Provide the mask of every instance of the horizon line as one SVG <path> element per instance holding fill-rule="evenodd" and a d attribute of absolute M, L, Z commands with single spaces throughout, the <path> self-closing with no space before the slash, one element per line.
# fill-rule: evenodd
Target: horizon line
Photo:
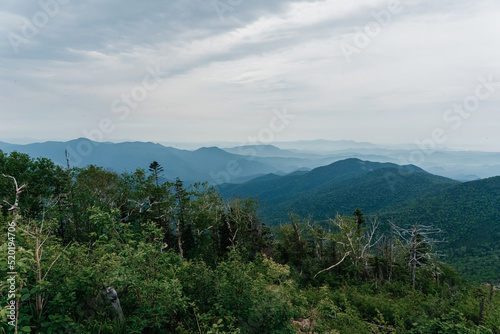
<path fill-rule="evenodd" d="M 367 141 L 359 141 L 351 139 L 326 139 L 322 138 L 289 140 L 285 141 L 275 141 L 263 143 L 259 142 L 252 143 L 248 142 L 244 143 L 236 141 L 220 141 L 194 142 L 181 141 L 177 142 L 173 141 L 156 141 L 146 140 L 146 141 L 130 139 L 102 140 L 96 140 L 85 137 L 80 137 L 68 140 L 56 139 L 38 139 L 37 138 L 8 138 L 4 139 L 0 138 L 0 142 L 11 145 L 25 146 L 34 144 L 57 143 L 67 143 L 80 140 L 87 140 L 94 143 L 103 144 L 147 143 L 156 144 L 168 147 L 178 148 L 173 145 L 190 146 L 192 150 L 206 147 L 231 148 L 245 146 L 274 146 L 280 149 L 284 149 L 276 146 L 280 144 L 311 143 L 315 142 L 336 143 L 350 143 L 358 145 L 370 145 L 374 149 L 391 149 L 412 150 L 419 146 L 414 143 L 379 143 Z M 495 150 L 491 149 L 479 148 L 466 148 L 463 146 L 458 146 L 454 147 L 437 147 L 432 151 L 454 151 L 473 152 L 500 153 L 500 149 Z M 337 150 L 354 149 L 370 149 L 367 147 L 348 147 Z"/>

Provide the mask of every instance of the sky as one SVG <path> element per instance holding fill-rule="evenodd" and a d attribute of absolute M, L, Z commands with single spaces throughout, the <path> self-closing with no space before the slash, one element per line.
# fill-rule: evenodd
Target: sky
<path fill-rule="evenodd" d="M 242 144 L 266 144 L 275 142 L 318 139 L 351 140 L 384 144 L 414 144 L 457 149 L 500 151 L 500 4 L 497 0 L 388 1 L 372 0 L 349 1 L 345 0 L 161 0 L 136 1 L 130 0 L 3 0 L 0 4 L 0 141 L 21 143 L 51 140 L 68 140 L 83 137 L 99 141 L 150 141 L 164 143 L 195 142 L 232 142 Z"/>

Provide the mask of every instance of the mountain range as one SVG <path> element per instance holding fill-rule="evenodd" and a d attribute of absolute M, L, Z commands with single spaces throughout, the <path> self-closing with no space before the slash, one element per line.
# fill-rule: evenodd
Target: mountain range
<path fill-rule="evenodd" d="M 33 157 L 47 157 L 59 165 L 66 166 L 66 151 L 68 155 L 68 162 L 73 167 L 85 167 L 92 164 L 112 170 L 119 173 L 124 172 L 131 172 L 139 168 L 148 169 L 150 163 L 156 161 L 165 169 L 164 178 L 168 180 L 173 180 L 177 177 L 187 182 L 204 181 L 215 183 L 216 181 L 223 182 L 231 180 L 222 177 L 220 171 L 224 171 L 236 163 L 239 172 L 237 176 L 243 178 L 252 175 L 259 175 L 276 171 L 276 168 L 258 161 L 250 160 L 245 157 L 233 154 L 215 147 L 205 147 L 192 151 L 178 149 L 148 142 L 100 143 L 81 138 L 67 142 L 49 142 L 18 145 L 0 143 L 0 149 L 6 153 L 14 151 L 28 154 Z"/>
<path fill-rule="evenodd" d="M 226 147 L 203 147 L 193 150 L 180 149 L 151 142 L 125 142 L 121 143 L 97 142 L 82 138 L 65 142 L 55 141 L 20 145 L 0 142 L 0 150 L 7 152 L 17 151 L 35 157 L 46 157 L 63 166 L 67 164 L 65 151 L 69 152 L 69 162 L 72 167 L 84 167 L 92 163 L 118 172 L 132 171 L 138 168 L 147 169 L 151 162 L 156 161 L 165 168 L 164 176 L 165 180 L 173 180 L 178 177 L 186 182 L 206 181 L 213 184 L 230 183 L 242 183 L 270 173 L 283 175 L 298 171 L 306 171 L 338 161 L 351 158 L 376 162 L 390 162 L 400 165 L 413 164 L 431 173 L 462 181 L 474 180 L 498 175 L 500 170 L 500 152 L 484 152 L 441 150 L 433 150 L 415 146 L 386 146 L 350 141 L 336 141 L 318 140 L 274 143 L 274 145 L 245 145 Z"/>
<path fill-rule="evenodd" d="M 316 168 L 311 171 L 280 176 L 272 174 L 251 180 L 242 184 L 226 184 L 219 186 L 220 193 L 226 197 L 252 197 L 259 200 L 263 216 L 272 223 L 278 223 L 287 220 L 287 214 L 291 212 L 318 220 L 332 218 L 337 214 L 349 214 L 357 207 L 362 207 L 365 212 L 373 213 L 388 207 L 392 207 L 409 199 L 454 185 L 461 182 L 439 176 L 433 175 L 414 165 L 406 165 L 402 166 L 391 163 L 383 163 L 364 161 L 354 158 L 351 158 L 335 162 L 329 165 Z"/>

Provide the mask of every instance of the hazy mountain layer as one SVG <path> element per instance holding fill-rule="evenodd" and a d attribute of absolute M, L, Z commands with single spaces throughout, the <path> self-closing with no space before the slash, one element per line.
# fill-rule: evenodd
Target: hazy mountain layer
<path fill-rule="evenodd" d="M 500 168 L 500 153 L 482 152 L 465 152 L 446 150 L 432 150 L 423 148 L 395 146 L 391 147 L 348 141 L 330 141 L 324 140 L 278 143 L 274 145 L 248 145 L 225 148 L 212 147 L 195 150 L 185 150 L 148 142 L 102 143 L 93 142 L 86 139 L 79 139 L 67 142 L 50 142 L 22 145 L 14 145 L 0 142 L 0 149 L 6 152 L 17 151 L 35 156 L 47 157 L 59 164 L 66 165 L 65 150 L 69 152 L 71 166 L 84 167 L 90 164 L 102 166 L 118 172 L 131 171 L 137 168 L 147 168 L 152 161 L 158 161 L 165 169 L 165 178 L 172 180 L 178 177 L 187 182 L 206 181 L 216 184 L 227 183 L 242 183 L 254 178 L 270 173 L 281 175 L 300 170 L 309 170 L 338 161 L 353 158 L 377 162 L 391 162 L 400 165 L 412 164 L 434 174 L 464 181 L 479 179 L 498 175 Z"/>

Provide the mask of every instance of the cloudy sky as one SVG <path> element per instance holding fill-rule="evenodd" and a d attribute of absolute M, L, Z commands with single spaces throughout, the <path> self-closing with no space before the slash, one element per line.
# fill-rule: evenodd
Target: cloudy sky
<path fill-rule="evenodd" d="M 228 142 L 243 143 L 313 139 L 350 140 L 399 144 L 419 141 L 459 149 L 500 150 L 500 2 L 496 0 L 387 1 L 373 0 L 160 0 L 137 1 L 131 0 L 1 0 L 0 12 L 0 140 L 13 142 L 75 139 L 79 137 L 108 141 L 132 140 L 162 142 Z"/>

